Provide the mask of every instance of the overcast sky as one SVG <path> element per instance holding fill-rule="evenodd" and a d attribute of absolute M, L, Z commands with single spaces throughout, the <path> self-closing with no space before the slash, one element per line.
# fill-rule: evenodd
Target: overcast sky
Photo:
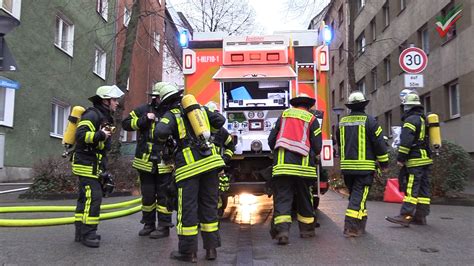
<path fill-rule="evenodd" d="M 257 17 L 256 16 L 256 21 L 259 25 L 262 34 L 271 34 L 275 31 L 288 30 L 303 30 L 307 28 L 311 19 L 319 13 L 330 0 L 248 0 L 249 4 L 255 9 Z M 180 7 L 185 0 L 170 0 L 171 3 L 177 11 L 180 11 Z"/>

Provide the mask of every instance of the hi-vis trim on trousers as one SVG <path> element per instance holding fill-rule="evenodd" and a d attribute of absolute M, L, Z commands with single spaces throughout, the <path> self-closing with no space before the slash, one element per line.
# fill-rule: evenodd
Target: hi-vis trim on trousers
<path fill-rule="evenodd" d="M 371 186 L 364 186 L 364 190 L 362 198 L 360 203 L 359 210 L 357 210 L 347 209 L 345 215 L 349 217 L 355 218 L 360 220 L 364 217 L 367 216 L 367 211 L 365 207 L 366 202 L 370 187 Z"/>
<path fill-rule="evenodd" d="M 175 179 L 177 183 L 182 180 L 205 172 L 211 170 L 221 167 L 226 166 L 220 155 L 215 154 L 210 156 L 192 163 L 178 168 L 175 173 Z"/>
<path fill-rule="evenodd" d="M 82 223 L 85 224 L 94 225 L 99 223 L 99 217 L 91 217 L 90 214 L 91 205 L 92 197 L 91 188 L 88 184 L 86 187 L 85 185 L 85 192 L 86 200 L 83 217 Z"/>
<path fill-rule="evenodd" d="M 275 217 L 274 218 L 274 224 L 286 223 L 290 223 L 292 222 L 291 215 L 280 215 Z"/>

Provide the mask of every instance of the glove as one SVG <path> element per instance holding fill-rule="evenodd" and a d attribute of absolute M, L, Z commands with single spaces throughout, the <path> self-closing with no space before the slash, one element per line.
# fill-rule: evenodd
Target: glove
<path fill-rule="evenodd" d="M 223 155 L 222 156 L 222 157 L 226 165 L 228 165 L 230 163 L 231 159 L 231 157 L 229 155 L 225 154 Z"/>
<path fill-rule="evenodd" d="M 224 192 L 228 191 L 230 186 L 230 178 L 224 173 L 223 173 L 219 175 L 219 191 Z"/>

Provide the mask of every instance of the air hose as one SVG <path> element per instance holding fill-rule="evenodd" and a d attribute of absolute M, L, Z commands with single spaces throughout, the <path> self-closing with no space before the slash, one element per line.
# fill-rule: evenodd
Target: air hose
<path fill-rule="evenodd" d="M 47 226 L 71 224 L 75 221 L 75 217 L 59 217 L 57 218 L 27 219 L 0 219 L 0 227 L 26 227 Z M 46 211 L 63 212 L 75 211 L 75 206 L 13 206 L 11 207 L 0 207 L 0 212 L 6 213 L 9 212 L 25 212 L 29 211 L 34 212 Z M 141 210 L 142 206 L 139 205 L 131 208 L 107 213 L 102 213 L 98 219 L 102 220 L 112 219 L 133 214 Z M 131 205 L 135 203 L 139 203 L 142 199 L 136 199 L 124 202 L 109 204 L 101 206 L 101 210 L 119 208 Z"/>
<path fill-rule="evenodd" d="M 72 212 L 76 210 L 76 206 L 9 206 L 7 207 L 0 207 L 0 213 L 26 212 Z M 137 198 L 132 200 L 118 203 L 108 204 L 101 205 L 101 210 L 108 210 L 118 208 L 122 208 L 131 205 L 136 204 L 141 202 L 141 198 Z"/>

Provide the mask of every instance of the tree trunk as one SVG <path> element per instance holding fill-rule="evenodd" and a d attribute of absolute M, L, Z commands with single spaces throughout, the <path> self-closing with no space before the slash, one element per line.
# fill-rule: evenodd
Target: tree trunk
<path fill-rule="evenodd" d="M 120 156 L 121 141 L 120 134 L 122 127 L 121 125 L 122 121 L 122 117 L 124 109 L 125 97 L 127 94 L 126 87 L 127 89 L 127 83 L 130 73 L 133 50 L 136 38 L 139 21 L 140 11 L 140 0 L 136 0 L 133 4 L 131 12 L 131 16 L 126 32 L 125 41 L 122 53 L 121 61 L 116 76 L 116 84 L 126 95 L 120 99 L 120 103 L 118 107 L 113 116 L 114 118 L 116 129 L 116 133 L 112 135 L 112 145 L 110 153 L 111 156 Z"/>
<path fill-rule="evenodd" d="M 352 0 L 348 0 L 349 12 L 348 38 L 347 44 L 348 56 L 347 66 L 348 72 L 348 82 L 350 91 L 356 90 L 355 71 L 354 67 L 355 61 L 355 50 L 354 45 L 355 47 L 354 34 L 354 26 L 355 18 L 357 14 L 357 1 Z"/>

